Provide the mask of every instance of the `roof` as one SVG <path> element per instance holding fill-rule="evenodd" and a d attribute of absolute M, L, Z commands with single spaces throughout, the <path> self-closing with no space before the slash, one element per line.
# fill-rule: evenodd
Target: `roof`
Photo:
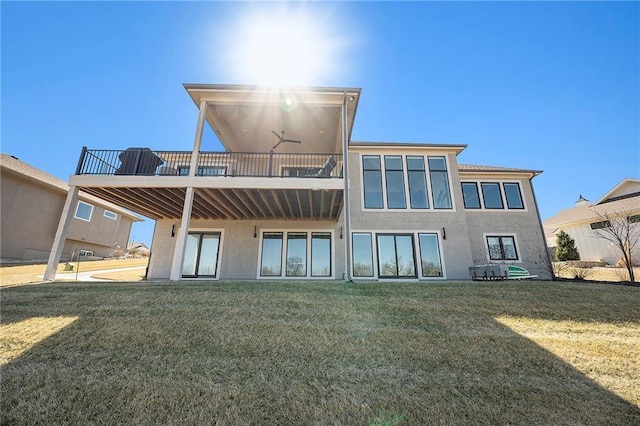
<path fill-rule="evenodd" d="M 625 182 L 640 186 L 640 181 L 636 179 L 625 179 L 595 203 L 589 203 L 584 201 L 577 206 L 567 209 L 562 210 L 552 217 L 547 219 L 544 223 L 544 228 L 560 228 L 564 226 L 587 221 L 597 221 L 601 220 L 599 215 L 605 215 L 605 214 L 617 216 L 621 214 L 640 214 L 640 192 L 631 192 L 620 196 L 618 191 Z"/>
<path fill-rule="evenodd" d="M 28 164 L 9 154 L 0 153 L 0 168 L 3 174 L 7 172 L 20 176 L 26 179 L 46 186 L 54 190 L 63 194 L 68 193 L 69 185 L 64 181 L 35 167 Z M 130 218 L 134 221 L 143 221 L 142 218 L 116 205 L 81 191 L 78 196 L 81 199 L 103 207 L 114 212 Z"/>
<path fill-rule="evenodd" d="M 457 155 L 468 146 L 465 144 L 444 144 L 422 143 L 391 142 L 376 142 L 354 141 L 349 141 L 349 147 L 360 148 L 376 147 L 377 148 L 417 148 L 446 149 L 455 150 Z"/>
<path fill-rule="evenodd" d="M 602 203 L 614 201 L 614 200 L 631 196 L 640 192 L 640 179 L 626 178 L 599 199 L 595 204 L 602 204 Z"/>
<path fill-rule="evenodd" d="M 460 172 L 471 172 L 504 173 L 523 173 L 532 174 L 536 176 L 542 173 L 542 170 L 523 169 L 517 168 L 511 168 L 496 166 L 473 165 L 471 164 L 458 164 L 458 168 Z"/>

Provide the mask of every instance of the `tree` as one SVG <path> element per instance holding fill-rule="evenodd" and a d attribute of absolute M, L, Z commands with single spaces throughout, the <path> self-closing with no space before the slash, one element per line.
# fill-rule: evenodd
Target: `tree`
<path fill-rule="evenodd" d="M 626 268 L 631 282 L 635 282 L 635 276 L 633 268 L 633 260 L 635 255 L 640 248 L 640 215 L 631 215 L 631 213 L 611 215 L 607 213 L 597 213 L 600 219 L 598 226 L 595 230 L 596 237 L 604 239 L 612 243 L 614 246 L 622 255 L 621 260 Z"/>
<path fill-rule="evenodd" d="M 556 249 L 556 259 L 559 261 L 563 261 L 580 260 L 580 256 L 578 250 L 575 245 L 575 241 L 568 234 L 561 229 L 557 236 Z"/>

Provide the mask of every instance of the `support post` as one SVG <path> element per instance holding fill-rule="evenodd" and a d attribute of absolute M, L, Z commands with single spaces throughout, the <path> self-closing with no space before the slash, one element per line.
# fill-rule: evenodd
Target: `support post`
<path fill-rule="evenodd" d="M 182 276 L 182 266 L 184 258 L 184 252 L 187 240 L 194 197 L 194 187 L 187 187 L 186 190 L 181 221 L 181 225 L 177 235 L 170 277 L 171 281 L 180 281 Z M 199 152 L 202 144 L 203 129 L 206 119 L 207 101 L 201 100 L 198 119 L 190 165 L 189 176 L 196 176 L 198 167 Z"/>
<path fill-rule="evenodd" d="M 344 197 L 343 195 L 344 208 L 343 210 L 344 216 L 344 231 L 345 253 L 345 279 L 348 283 L 352 281 L 351 272 L 351 232 L 350 209 L 350 183 L 348 161 L 348 156 L 349 152 L 348 147 L 348 127 L 347 122 L 348 118 L 347 111 L 347 106 L 348 96 L 346 90 L 344 93 L 342 108 L 342 134 L 343 156 Z"/>
<path fill-rule="evenodd" d="M 79 189 L 75 186 L 70 186 L 67 195 L 54 240 L 43 279 L 47 281 L 55 280 L 56 270 L 61 258 L 69 226 L 74 213 L 74 209 L 78 198 Z"/>

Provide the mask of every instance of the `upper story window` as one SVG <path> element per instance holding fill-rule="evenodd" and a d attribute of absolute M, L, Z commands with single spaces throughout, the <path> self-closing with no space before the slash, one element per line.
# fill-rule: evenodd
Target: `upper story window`
<path fill-rule="evenodd" d="M 462 189 L 464 205 L 465 209 L 479 209 L 481 208 L 479 195 L 477 183 L 473 182 L 462 182 Z"/>
<path fill-rule="evenodd" d="M 383 208 L 382 183 L 382 177 L 380 160 L 380 156 L 376 155 L 366 155 L 362 157 L 363 167 L 363 178 L 364 200 L 365 208 Z"/>
<path fill-rule="evenodd" d="M 433 199 L 435 209 L 452 209 L 452 204 L 449 186 L 446 161 L 444 156 L 440 157 L 432 157 L 428 157 L 428 161 Z"/>
<path fill-rule="evenodd" d="M 199 166 L 197 170 L 197 176 L 226 176 L 227 167 L 225 166 Z M 190 166 L 178 166 L 178 174 L 181 176 L 189 176 Z"/>
<path fill-rule="evenodd" d="M 484 204 L 485 208 L 490 209 L 503 209 L 504 207 L 499 183 L 490 183 L 482 182 L 481 185 L 483 196 Z"/>
<path fill-rule="evenodd" d="M 93 205 L 86 203 L 82 201 L 78 201 L 75 214 L 74 217 L 82 220 L 89 221 L 91 220 L 92 213 L 94 208 Z"/>
<path fill-rule="evenodd" d="M 382 167 L 381 155 L 362 155 L 364 209 L 407 209 L 407 197 L 409 201 L 409 209 L 429 209 L 431 205 L 437 209 L 451 209 L 452 205 L 446 156 L 428 157 L 416 155 L 384 155 L 384 167 Z M 431 189 L 431 200 L 428 189 L 429 185 Z"/>
<path fill-rule="evenodd" d="M 385 156 L 385 172 L 387 195 L 387 207 L 393 209 L 402 209 L 406 208 L 405 190 L 404 181 L 404 173 L 403 171 L 402 156 Z"/>
<path fill-rule="evenodd" d="M 410 205 L 412 209 L 424 209 L 429 208 L 428 191 L 427 193 L 425 166 L 424 157 L 420 156 L 406 156 L 409 189 Z"/>
<path fill-rule="evenodd" d="M 611 227 L 611 222 L 608 220 L 604 220 L 606 221 L 602 221 L 591 223 L 590 226 L 592 230 L 602 229 Z"/>
<path fill-rule="evenodd" d="M 479 186 L 477 182 L 461 182 L 464 205 L 466 209 L 489 209 L 494 210 L 498 209 L 523 210 L 525 207 L 520 186 L 518 182 L 481 182 Z"/>
<path fill-rule="evenodd" d="M 104 212 L 104 216 L 110 219 L 116 220 L 117 218 L 117 214 L 108 210 L 105 210 Z"/>

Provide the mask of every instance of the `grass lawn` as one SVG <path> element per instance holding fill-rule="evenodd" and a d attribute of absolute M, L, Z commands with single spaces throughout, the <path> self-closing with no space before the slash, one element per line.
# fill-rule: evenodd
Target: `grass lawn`
<path fill-rule="evenodd" d="M 0 287 L 4 287 L 42 282 L 42 278 L 46 269 L 46 264 L 35 264 L 31 265 L 0 266 Z M 148 262 L 148 258 L 130 258 L 128 259 L 113 259 L 93 261 L 83 261 L 79 263 L 79 272 L 97 271 L 101 270 L 139 266 L 146 266 Z M 137 281 L 142 279 L 144 275 L 144 270 L 139 271 L 104 274 L 99 274 L 101 278 L 117 280 L 127 279 L 131 281 Z M 65 263 L 59 263 L 57 270 L 58 273 L 68 272 L 64 270 Z M 74 270 L 70 272 L 76 272 L 78 266 L 78 262 L 71 262 L 74 266 Z"/>
<path fill-rule="evenodd" d="M 363 284 L 277 282 L 195 282 L 187 283 L 54 283 L 3 288 L 0 336 L 1 415 L 2 424 L 323 424 L 376 425 L 448 424 L 640 424 L 640 288 L 608 285 L 534 282 Z"/>

